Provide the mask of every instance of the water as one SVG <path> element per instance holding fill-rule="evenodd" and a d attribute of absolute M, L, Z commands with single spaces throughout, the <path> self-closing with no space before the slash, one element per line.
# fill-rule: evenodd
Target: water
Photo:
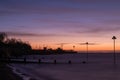
<path fill-rule="evenodd" d="M 52 62 L 55 58 L 58 62 L 57 64 L 11 64 L 13 69 L 17 72 L 15 73 L 22 73 L 20 74 L 24 77 L 27 77 L 23 79 L 26 80 L 30 80 L 31 78 L 35 80 L 120 80 L 120 63 L 119 65 L 120 59 L 120 54 L 117 54 L 117 63 L 115 66 L 113 63 L 113 54 L 89 54 L 88 63 L 83 64 L 83 63 L 81 62 L 86 61 L 86 55 L 84 54 L 65 54 L 63 55 L 50 55 L 28 56 L 30 60 L 31 59 L 42 59 L 42 61 Z M 67 61 L 70 60 L 72 61 L 72 64 L 68 64 Z M 60 63 L 62 64 L 59 64 Z"/>

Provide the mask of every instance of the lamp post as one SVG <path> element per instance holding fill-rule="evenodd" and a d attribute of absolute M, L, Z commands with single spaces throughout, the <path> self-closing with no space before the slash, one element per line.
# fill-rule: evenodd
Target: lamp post
<path fill-rule="evenodd" d="M 75 51 L 75 46 L 73 46 L 73 51 Z"/>
<path fill-rule="evenodd" d="M 114 36 L 112 37 L 113 41 L 113 52 L 114 50 L 113 56 L 113 60 L 114 64 L 116 64 L 116 60 L 115 49 L 115 40 L 118 39 Z"/>
<path fill-rule="evenodd" d="M 80 45 L 86 45 L 86 59 L 88 63 L 88 58 L 89 56 L 88 55 L 89 51 L 88 46 L 91 45 L 97 45 L 95 43 L 91 43 L 85 42 L 87 43 L 80 43 Z"/>
<path fill-rule="evenodd" d="M 88 63 L 88 42 L 86 42 L 86 52 L 87 50 L 86 54 L 87 52 L 86 56 L 87 61 Z"/>

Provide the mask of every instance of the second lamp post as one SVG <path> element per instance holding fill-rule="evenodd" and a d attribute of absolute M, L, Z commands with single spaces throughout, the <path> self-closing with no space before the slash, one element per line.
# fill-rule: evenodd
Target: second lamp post
<path fill-rule="evenodd" d="M 116 64 L 116 60 L 115 49 L 115 40 L 118 39 L 114 36 L 112 37 L 113 41 L 113 52 L 114 50 L 113 56 L 113 60 L 114 64 Z"/>

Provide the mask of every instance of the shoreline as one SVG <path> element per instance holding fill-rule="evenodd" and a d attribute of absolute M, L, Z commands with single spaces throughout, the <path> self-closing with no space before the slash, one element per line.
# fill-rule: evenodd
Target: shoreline
<path fill-rule="evenodd" d="M 0 63 L 0 79 L 3 80 L 23 80 L 23 78 L 16 74 L 15 74 L 11 68 L 7 66 L 8 65 L 4 63 Z"/>
<path fill-rule="evenodd" d="M 30 80 L 34 78 L 29 77 L 27 74 L 23 73 L 18 69 L 15 67 L 11 65 L 6 65 L 13 70 L 11 71 L 17 75 L 23 79 L 21 80 Z"/>

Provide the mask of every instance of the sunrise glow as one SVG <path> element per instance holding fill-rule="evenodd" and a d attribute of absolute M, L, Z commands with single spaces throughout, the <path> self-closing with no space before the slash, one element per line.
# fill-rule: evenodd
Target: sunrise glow
<path fill-rule="evenodd" d="M 87 42 L 91 43 L 95 43 L 95 45 L 89 45 L 89 50 L 97 51 L 98 50 L 113 50 L 113 43 L 112 36 L 116 36 L 117 37 L 116 42 L 116 50 L 120 50 L 120 8 L 119 1 L 114 0 L 114 1 L 109 0 L 109 1 L 105 0 L 101 0 L 97 1 L 93 0 L 89 1 L 90 0 L 35 0 L 33 3 L 33 0 L 1 0 L 0 3 L 0 32 L 5 32 L 7 33 L 9 37 L 23 40 L 24 41 L 29 42 L 34 49 L 41 49 L 45 47 L 56 49 L 56 48 L 61 47 L 60 43 L 68 43 L 63 45 L 63 49 L 70 50 L 83 51 L 87 50 L 85 45 L 79 45 L 79 43 L 83 43 Z M 72 47 L 75 46 L 74 48 Z"/>

